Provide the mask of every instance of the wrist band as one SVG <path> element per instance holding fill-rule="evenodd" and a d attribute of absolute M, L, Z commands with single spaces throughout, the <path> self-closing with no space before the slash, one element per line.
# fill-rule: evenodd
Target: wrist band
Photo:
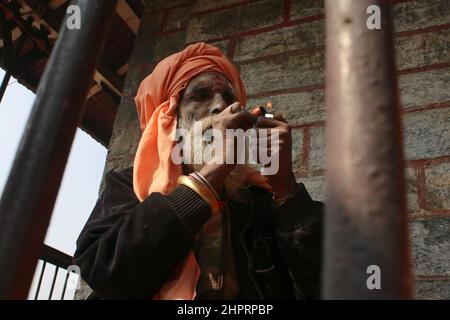
<path fill-rule="evenodd" d="M 194 177 L 192 178 L 195 178 L 206 185 L 214 194 L 215 195 L 216 199 L 220 201 L 220 197 L 216 191 L 206 178 L 203 177 L 199 172 L 195 171 L 189 175 Z"/>
<path fill-rule="evenodd" d="M 184 185 L 191 189 L 195 192 L 205 201 L 210 205 L 213 214 L 220 212 L 221 207 L 218 201 L 212 191 L 207 187 L 198 181 L 191 177 L 182 175 L 177 179 L 177 183 Z"/>

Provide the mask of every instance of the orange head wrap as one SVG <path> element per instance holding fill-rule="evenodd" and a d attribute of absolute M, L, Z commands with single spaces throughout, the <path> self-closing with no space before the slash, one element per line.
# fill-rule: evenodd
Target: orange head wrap
<path fill-rule="evenodd" d="M 175 135 L 177 124 L 176 110 L 181 93 L 187 86 L 191 79 L 202 72 L 215 71 L 224 74 L 230 81 L 235 91 L 237 99 L 241 105 L 246 106 L 246 91 L 238 71 L 222 53 L 218 48 L 202 42 L 190 45 L 180 52 L 174 54 L 161 61 L 155 68 L 152 73 L 143 80 L 139 87 L 135 101 L 139 117 L 142 134 L 134 160 L 133 185 L 137 197 L 141 202 L 153 192 L 168 193 L 175 188 L 177 179 L 182 173 L 181 165 L 174 164 L 171 159 L 171 152 L 175 142 Z M 195 288 L 200 271 L 192 251 L 179 268 L 173 272 L 171 277 L 154 298 L 159 299 L 195 299 Z"/>

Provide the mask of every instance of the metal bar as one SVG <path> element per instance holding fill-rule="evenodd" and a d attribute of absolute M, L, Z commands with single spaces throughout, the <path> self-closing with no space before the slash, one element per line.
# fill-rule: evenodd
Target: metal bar
<path fill-rule="evenodd" d="M 71 272 L 66 271 L 66 275 L 64 285 L 62 290 L 61 299 L 59 300 L 64 300 L 64 298 L 66 290 L 68 280 Z"/>
<path fill-rule="evenodd" d="M 59 272 L 59 267 L 55 266 L 55 269 L 53 278 L 50 291 L 49 294 L 48 300 L 51 300 L 54 289 L 55 283 L 57 278 L 58 270 Z"/>
<path fill-rule="evenodd" d="M 64 269 L 66 269 L 71 265 L 73 264 L 72 257 L 56 249 L 44 244 L 41 251 L 40 259 L 45 261 L 49 263 Z"/>
<path fill-rule="evenodd" d="M 39 278 L 38 283 L 35 294 L 34 300 L 37 300 L 40 290 L 40 289 L 42 282 L 43 277 L 46 265 L 46 261 L 43 261 L 43 266 L 42 264 L 41 272 Z"/>
<path fill-rule="evenodd" d="M 1 102 L 3 98 L 7 88 L 12 75 L 10 71 L 11 70 L 6 70 L 6 72 L 2 81 L 0 88 L 0 102 Z"/>
<path fill-rule="evenodd" d="M 412 287 L 405 195 L 401 124 L 393 44 L 389 0 L 326 0 L 326 97 L 327 119 L 326 123 L 327 209 L 325 224 L 325 247 L 323 287 L 323 298 L 328 299 L 388 299 L 411 298 Z M 371 15 L 366 12 L 370 5 L 376 5 L 381 11 L 381 29 L 370 30 L 367 26 L 367 20 Z M 380 267 L 380 272 L 367 270 L 372 264 Z M 381 290 L 370 285 L 376 285 L 377 274 L 381 282 Z"/>
<path fill-rule="evenodd" d="M 71 4 L 79 6 L 81 14 L 81 30 L 69 30 L 64 22 L 38 88 L 35 102 L 0 202 L 0 225 L 2 229 L 0 233 L 0 299 L 26 299 L 33 274 L 42 246 L 77 126 L 83 114 L 85 102 L 93 74 L 103 50 L 108 32 L 112 21 L 116 0 L 76 0 Z"/>

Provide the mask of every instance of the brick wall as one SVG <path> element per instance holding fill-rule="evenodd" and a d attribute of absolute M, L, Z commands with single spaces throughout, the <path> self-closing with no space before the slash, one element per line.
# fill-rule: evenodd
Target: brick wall
<path fill-rule="evenodd" d="M 119 108 L 110 145 L 105 171 L 124 168 L 132 165 L 140 132 L 133 99 L 139 83 L 152 69 L 158 61 L 196 41 L 206 41 L 219 47 L 239 68 L 247 87 L 251 105 L 271 100 L 276 108 L 293 125 L 294 145 L 294 168 L 299 181 L 304 182 L 311 194 L 318 200 L 324 200 L 324 125 L 325 121 L 324 98 L 324 19 L 323 2 L 319 0 L 220 0 L 158 0 L 148 1 L 132 56 L 124 90 L 124 97 Z M 418 298 L 450 298 L 450 66 L 450 2 L 446 0 L 404 0 L 393 3 L 395 18 L 397 63 L 404 119 L 405 151 L 407 159 L 407 190 L 411 235 L 416 273 L 416 290 Z"/>

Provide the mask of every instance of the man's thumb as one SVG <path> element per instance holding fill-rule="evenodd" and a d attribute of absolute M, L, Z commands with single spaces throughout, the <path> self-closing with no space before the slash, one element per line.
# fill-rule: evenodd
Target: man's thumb
<path fill-rule="evenodd" d="M 235 102 L 226 108 L 223 112 L 225 114 L 233 114 L 239 112 L 243 109 L 239 102 Z"/>

